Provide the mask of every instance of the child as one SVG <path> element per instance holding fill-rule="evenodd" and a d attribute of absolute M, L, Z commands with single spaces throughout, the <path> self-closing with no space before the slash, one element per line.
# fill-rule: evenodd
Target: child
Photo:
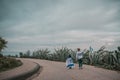
<path fill-rule="evenodd" d="M 66 60 L 66 66 L 69 70 L 70 69 L 74 67 L 73 58 L 72 60 L 71 56 L 70 54 Z"/>
<path fill-rule="evenodd" d="M 82 53 L 79 47 L 77 50 L 76 57 L 76 61 L 78 61 L 79 67 L 79 69 L 82 69 L 83 63 L 83 56 L 85 49 Z"/>

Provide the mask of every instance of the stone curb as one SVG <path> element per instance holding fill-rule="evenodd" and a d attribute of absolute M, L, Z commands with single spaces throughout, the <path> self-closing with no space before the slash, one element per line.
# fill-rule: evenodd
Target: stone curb
<path fill-rule="evenodd" d="M 33 75 L 35 73 L 40 69 L 40 65 L 38 63 L 32 62 L 36 64 L 36 67 L 29 71 L 22 74 L 19 74 L 19 75 L 8 78 L 2 80 L 25 80 L 29 77 Z"/>

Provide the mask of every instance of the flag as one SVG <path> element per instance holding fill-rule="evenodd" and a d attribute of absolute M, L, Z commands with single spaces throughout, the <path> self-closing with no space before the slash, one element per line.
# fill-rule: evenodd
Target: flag
<path fill-rule="evenodd" d="M 93 49 L 90 45 L 89 49 L 91 53 L 93 53 Z"/>

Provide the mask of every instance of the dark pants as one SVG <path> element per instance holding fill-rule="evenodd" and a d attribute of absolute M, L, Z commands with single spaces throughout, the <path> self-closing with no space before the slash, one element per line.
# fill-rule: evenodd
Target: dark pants
<path fill-rule="evenodd" d="M 83 60 L 82 59 L 78 59 L 79 68 L 82 67 L 83 63 Z"/>

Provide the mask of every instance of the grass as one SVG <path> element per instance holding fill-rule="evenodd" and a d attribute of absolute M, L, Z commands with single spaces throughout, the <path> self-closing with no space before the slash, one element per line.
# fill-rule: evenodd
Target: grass
<path fill-rule="evenodd" d="M 5 71 L 11 69 L 13 69 L 14 68 L 22 65 L 22 62 L 20 60 L 16 60 L 15 58 L 1 57 L 0 58 L 0 72 Z"/>

